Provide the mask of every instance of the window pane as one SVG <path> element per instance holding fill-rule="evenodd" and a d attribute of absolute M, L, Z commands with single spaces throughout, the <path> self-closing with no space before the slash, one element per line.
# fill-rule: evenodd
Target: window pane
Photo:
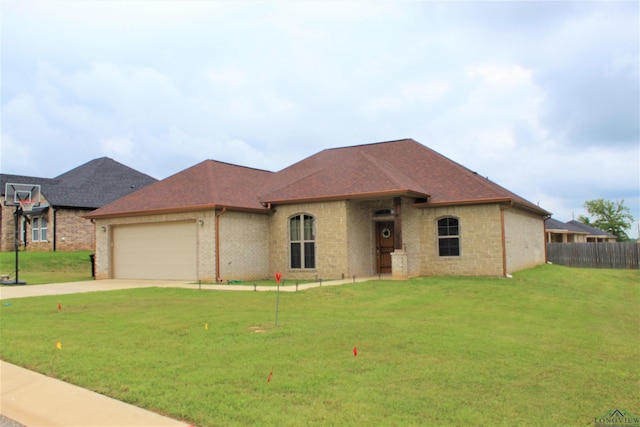
<path fill-rule="evenodd" d="M 443 218 L 438 221 L 438 236 L 455 236 L 459 235 L 458 220 L 454 218 Z"/>
<path fill-rule="evenodd" d="M 291 268 L 301 268 L 301 244 L 299 243 L 291 243 Z"/>
<path fill-rule="evenodd" d="M 39 218 L 33 218 L 32 221 L 32 241 L 38 241 L 39 233 Z"/>
<path fill-rule="evenodd" d="M 47 221 L 45 218 L 41 218 L 41 222 L 40 226 L 41 230 L 41 236 L 40 240 L 42 241 L 46 241 L 47 239 Z"/>
<path fill-rule="evenodd" d="M 290 219 L 290 240 L 293 241 L 299 241 L 300 239 L 300 216 L 297 216 Z"/>
<path fill-rule="evenodd" d="M 459 238 L 439 238 L 439 256 L 459 256 L 460 252 L 459 242 Z"/>
<path fill-rule="evenodd" d="M 312 242 L 305 242 L 304 245 L 305 268 L 315 268 L 315 244 Z"/>
<path fill-rule="evenodd" d="M 304 215 L 304 240 L 315 240 L 313 222 L 314 224 L 314 219 L 313 217 L 308 215 Z"/>

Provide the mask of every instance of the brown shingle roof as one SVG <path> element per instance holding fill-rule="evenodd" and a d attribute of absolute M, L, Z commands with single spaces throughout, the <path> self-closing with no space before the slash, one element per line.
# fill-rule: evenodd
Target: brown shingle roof
<path fill-rule="evenodd" d="M 206 160 L 194 166 L 140 190 L 135 193 L 117 200 L 91 213 L 87 217 L 100 217 L 134 215 L 140 214 L 205 209 L 211 209 L 217 206 L 232 207 L 241 210 L 256 211 L 265 210 L 257 196 L 259 190 L 273 173 L 268 171 L 249 168 L 211 160 Z"/>
<path fill-rule="evenodd" d="M 513 193 L 434 151 L 411 139 L 393 141 L 324 150 L 276 173 L 208 160 L 95 211 L 88 217 L 115 216 L 155 211 L 168 211 L 202 209 L 218 206 L 246 210 L 264 210 L 267 203 L 282 204 L 306 201 L 389 195 L 406 195 L 429 200 L 423 205 L 458 204 L 509 201 L 542 214 L 547 212 Z"/>

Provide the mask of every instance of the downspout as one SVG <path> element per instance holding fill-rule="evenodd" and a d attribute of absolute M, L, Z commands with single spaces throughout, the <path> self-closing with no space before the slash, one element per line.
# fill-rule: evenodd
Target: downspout
<path fill-rule="evenodd" d="M 552 215 L 548 215 L 546 216 L 545 216 L 542 224 L 543 228 L 543 238 L 544 256 L 545 264 L 548 263 L 548 252 L 547 241 L 549 240 L 547 235 L 546 226 L 546 220 L 552 217 L 550 216 Z"/>
<path fill-rule="evenodd" d="M 53 213 L 53 228 L 52 232 L 53 236 L 53 251 L 55 252 L 57 248 L 57 209 L 56 209 L 52 207 Z"/>
<path fill-rule="evenodd" d="M 507 276 L 507 260 L 506 243 L 505 220 L 505 216 L 504 211 L 512 207 L 513 207 L 513 200 L 509 200 L 509 204 L 507 205 L 500 206 L 501 218 L 502 245 L 503 271 L 503 276 Z"/>
<path fill-rule="evenodd" d="M 216 252 L 215 257 L 216 279 L 217 282 L 222 282 L 222 279 L 220 275 L 220 238 L 219 223 L 219 219 L 226 211 L 226 207 L 223 207 L 219 212 L 215 214 L 215 250 Z"/>

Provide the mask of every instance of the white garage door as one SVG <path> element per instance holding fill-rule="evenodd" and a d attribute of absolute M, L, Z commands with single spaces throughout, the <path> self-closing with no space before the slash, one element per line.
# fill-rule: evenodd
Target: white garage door
<path fill-rule="evenodd" d="M 197 256 L 196 227 L 195 222 L 189 221 L 117 226 L 113 228 L 113 235 L 114 277 L 121 279 L 151 279 L 174 280 L 197 280 Z"/>

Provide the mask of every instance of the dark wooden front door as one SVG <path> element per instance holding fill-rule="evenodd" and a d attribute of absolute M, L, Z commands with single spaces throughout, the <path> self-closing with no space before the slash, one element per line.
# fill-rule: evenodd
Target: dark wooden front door
<path fill-rule="evenodd" d="M 377 265 L 377 273 L 392 273 L 392 268 L 391 253 L 394 252 L 394 221 L 376 222 L 376 243 Z"/>

